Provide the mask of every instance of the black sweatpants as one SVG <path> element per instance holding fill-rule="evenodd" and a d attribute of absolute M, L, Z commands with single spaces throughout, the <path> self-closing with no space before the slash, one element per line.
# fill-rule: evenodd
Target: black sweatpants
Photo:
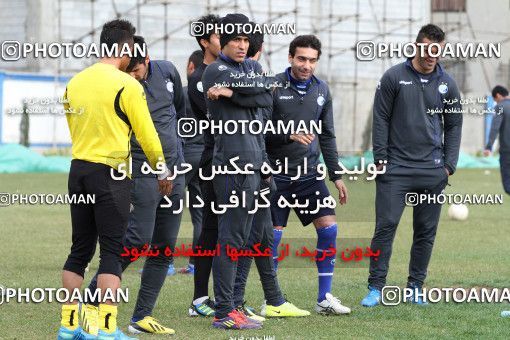
<path fill-rule="evenodd" d="M 445 168 L 419 169 L 392 164 L 387 167 L 386 173 L 376 178 L 376 226 L 370 249 L 375 251 L 380 250 L 380 254 L 376 261 L 374 257 L 370 257 L 370 275 L 368 281 L 369 285 L 380 290 L 385 286 L 395 233 L 406 203 L 406 194 L 408 201 L 413 201 L 408 197 L 415 194 L 423 194 L 440 195 L 448 181 Z M 435 238 L 441 209 L 441 204 L 425 202 L 413 207 L 413 241 L 410 261 L 408 282 L 421 286 L 425 280 Z"/>
<path fill-rule="evenodd" d="M 213 267 L 214 289 L 216 304 L 216 309 L 215 316 L 220 319 L 225 317 L 236 307 L 234 304 L 234 285 L 237 268 L 237 261 L 233 261 L 227 254 L 227 246 L 238 250 L 247 246 L 249 239 L 253 218 L 253 214 L 249 214 L 249 210 L 253 210 L 255 203 L 255 197 L 254 192 L 259 190 L 261 178 L 259 171 L 251 175 L 218 175 L 214 177 L 213 182 L 214 190 L 217 198 L 216 205 L 221 204 L 229 205 L 230 200 L 230 196 L 236 196 L 241 206 L 243 201 L 243 195 L 245 199 L 244 206 L 230 207 L 226 209 L 226 212 L 218 216 L 218 242 L 220 246 L 220 255 L 213 258 Z"/>
<path fill-rule="evenodd" d="M 134 319 L 140 320 L 147 316 L 151 316 L 161 289 L 167 276 L 168 266 L 172 258 L 164 254 L 164 248 L 175 249 L 176 242 L 181 220 L 182 213 L 175 213 L 180 206 L 184 195 L 184 189 L 185 179 L 183 175 L 178 175 L 173 181 L 173 191 L 167 196 L 172 204 L 170 208 L 160 206 L 169 202 L 159 192 L 157 177 L 144 177 L 134 178 L 131 193 L 132 210 L 129 215 L 127 230 L 122 244 L 129 249 L 136 248 L 141 251 L 146 244 L 161 251 L 157 256 L 150 256 L 146 258 L 141 277 L 141 283 L 133 315 Z M 125 256 L 120 259 L 121 267 L 123 271 L 132 263 L 131 258 Z M 93 292 L 97 287 L 97 274 L 91 281 L 89 288 Z"/>
<path fill-rule="evenodd" d="M 216 196 L 215 194 L 212 180 L 208 181 L 200 180 L 200 187 L 204 206 L 202 210 L 202 221 L 201 232 L 197 241 L 197 246 L 201 247 L 202 250 L 214 250 L 217 244 L 218 234 L 218 218 L 212 211 L 211 206 L 211 202 L 216 202 Z M 194 259 L 195 268 L 194 279 L 194 293 L 193 300 L 209 295 L 208 292 L 209 280 L 212 269 L 213 257 L 207 256 L 201 256 Z M 209 162 L 201 166 L 204 176 L 210 176 L 212 172 L 212 166 L 210 160 Z"/>
<path fill-rule="evenodd" d="M 114 180 L 111 174 L 112 170 L 116 176 L 120 177 L 119 173 L 107 165 L 74 159 L 71 164 L 68 182 L 68 190 L 70 195 L 95 195 L 95 204 L 71 204 L 72 236 L 72 245 L 70 253 L 63 269 L 77 274 L 83 277 L 85 268 L 94 256 L 97 241 L 99 238 L 100 256 L 98 274 L 110 274 L 117 275 L 120 279 L 122 271 L 120 261 L 120 257 L 123 247 L 122 242 L 126 232 L 130 206 L 130 194 L 131 182 L 128 178 L 121 180 Z"/>
<path fill-rule="evenodd" d="M 502 152 L 500 149 L 500 168 L 502 181 L 505 192 L 510 195 L 510 152 Z"/>
<path fill-rule="evenodd" d="M 272 256 L 264 256 L 260 257 L 255 257 L 255 261 L 264 293 L 264 297 L 268 305 L 278 306 L 285 302 L 285 300 L 278 283 L 277 274 L 274 268 L 274 262 Z M 273 247 L 273 225 L 270 208 L 259 208 L 254 215 L 248 243 L 246 249 L 252 249 L 255 244 L 260 243 L 260 249 L 262 250 Z M 234 287 L 234 306 L 239 306 L 243 304 L 245 291 L 251 265 L 253 261 L 253 257 L 242 256 L 238 258 L 237 270 Z M 273 195 L 276 191 L 276 185 L 273 178 L 269 184 L 266 180 L 260 180 L 260 190 L 269 189 Z M 259 200 L 260 205 L 265 202 Z M 272 196 L 267 196 L 270 200 Z"/>
<path fill-rule="evenodd" d="M 188 189 L 191 205 L 194 205 L 198 203 L 197 196 L 202 197 L 200 186 L 199 170 L 200 166 L 200 161 L 204 148 L 203 144 L 184 144 L 183 150 L 185 162 L 191 164 L 192 170 L 185 174 L 185 185 Z M 199 237 L 201 233 L 202 225 L 202 208 L 196 208 L 190 205 L 189 209 L 193 227 L 193 239 L 192 241 L 193 249 L 196 249 Z M 194 264 L 195 258 L 191 257 L 189 261 L 190 264 Z"/>

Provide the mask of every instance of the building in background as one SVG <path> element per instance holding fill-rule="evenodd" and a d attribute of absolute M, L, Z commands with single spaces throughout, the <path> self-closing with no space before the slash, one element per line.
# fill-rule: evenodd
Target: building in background
<path fill-rule="evenodd" d="M 450 42 L 501 42 L 501 58 L 466 60 L 444 60 L 447 69 L 457 81 L 464 96 L 482 97 L 487 95 L 495 84 L 509 85 L 510 33 L 510 10 L 508 1 L 496 0 L 490 3 L 474 0 L 282 0 L 192 0 L 188 1 L 162 0 L 29 0 L 10 1 L 0 0 L 0 41 L 13 40 L 32 42 L 98 42 L 102 23 L 115 18 L 127 18 L 136 25 L 138 34 L 145 35 L 151 58 L 172 60 L 184 76 L 188 55 L 197 48 L 196 40 L 190 35 L 190 23 L 196 18 L 207 13 L 225 14 L 231 12 L 242 12 L 258 23 L 295 23 L 296 34 L 317 34 L 323 43 L 323 52 L 317 71 L 317 76 L 328 81 L 333 94 L 338 150 L 344 154 L 353 154 L 370 148 L 371 109 L 376 84 L 384 71 L 403 60 L 395 58 L 376 59 L 372 61 L 359 61 L 355 55 L 356 42 L 362 40 L 378 42 L 413 42 L 420 27 L 429 22 L 436 23 L 444 29 Z M 9 74 L 19 72 L 66 78 L 96 61 L 91 59 L 53 59 L 29 59 L 12 62 L 0 61 L 0 70 Z M 294 35 L 272 35 L 265 38 L 265 51 L 261 61 L 263 67 L 276 73 L 283 71 L 287 66 L 288 45 Z M 48 123 L 30 124 L 32 143 L 42 145 L 63 145 L 67 137 L 61 126 L 62 117 L 46 118 Z M 470 115 L 465 119 L 462 151 L 475 153 L 484 146 L 483 116 Z M 14 128 L 21 117 L 6 114 L 4 104 L 0 125 L 0 143 L 18 142 Z M 21 93 L 9 89 L 13 84 L 3 84 L 4 103 L 6 90 L 11 102 L 18 102 L 25 97 L 35 97 L 40 93 L 38 85 L 33 87 L 23 84 Z M 62 92 L 62 83 L 44 78 L 51 94 Z"/>

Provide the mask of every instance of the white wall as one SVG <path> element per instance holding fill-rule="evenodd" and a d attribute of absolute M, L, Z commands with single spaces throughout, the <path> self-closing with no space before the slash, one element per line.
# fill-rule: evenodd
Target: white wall
<path fill-rule="evenodd" d="M 20 124 L 22 116 L 21 113 L 25 102 L 27 108 L 34 111 L 30 114 L 29 125 L 29 140 L 31 144 L 36 144 L 50 147 L 53 145 L 66 144 L 70 144 L 70 138 L 69 131 L 61 102 L 58 101 L 62 96 L 65 90 L 65 84 L 39 79 L 33 79 L 25 80 L 7 77 L 3 82 L 3 87 L 2 104 L 0 108 L 2 113 L 1 120 L 1 143 L 19 143 L 20 139 Z"/>

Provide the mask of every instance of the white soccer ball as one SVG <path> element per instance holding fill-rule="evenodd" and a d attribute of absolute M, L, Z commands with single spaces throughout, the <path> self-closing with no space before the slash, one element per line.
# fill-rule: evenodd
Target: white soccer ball
<path fill-rule="evenodd" d="M 468 207 L 464 204 L 453 204 L 449 207 L 448 211 L 448 215 L 450 219 L 454 220 L 463 221 L 467 219 L 469 214 Z"/>

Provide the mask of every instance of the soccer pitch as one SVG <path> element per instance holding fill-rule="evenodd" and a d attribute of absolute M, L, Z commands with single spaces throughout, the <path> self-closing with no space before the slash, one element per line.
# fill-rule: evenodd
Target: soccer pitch
<path fill-rule="evenodd" d="M 500 318 L 500 311 L 510 309 L 510 304 L 484 303 L 436 303 L 423 307 L 405 304 L 392 307 L 379 306 L 371 309 L 361 307 L 360 302 L 366 293 L 368 268 L 346 268 L 337 264 L 332 293 L 340 298 L 343 304 L 352 308 L 352 314 L 348 316 L 320 316 L 313 312 L 317 291 L 316 268 L 282 268 L 278 275 L 282 290 L 289 300 L 299 307 L 312 311 L 312 316 L 304 318 L 268 319 L 260 331 L 228 331 L 213 329 L 210 318 L 188 318 L 188 309 L 193 293 L 193 277 L 178 274 L 167 278 L 153 316 L 177 331 L 173 339 L 217 339 L 242 338 L 265 339 L 416 338 L 505 339 L 510 338 L 510 318 Z M 440 223 L 425 287 L 510 287 L 510 263 L 508 248 L 510 241 L 510 209 L 502 188 L 498 169 L 491 169 L 489 174 L 482 170 L 460 170 L 450 180 L 446 193 L 471 193 L 504 194 L 504 205 L 470 205 L 468 221 L 450 221 L 447 216 L 447 206 L 443 207 Z M 0 208 L 1 240 L 0 284 L 6 287 L 60 287 L 61 270 L 71 245 L 71 233 L 69 205 L 14 205 Z M 57 302 L 33 304 L 11 302 L 0 306 L 0 339 L 54 339 L 59 326 L 60 306 Z M 339 238 L 371 238 L 374 226 L 374 183 L 363 181 L 347 181 L 349 200 L 347 206 L 337 207 Z M 0 175 L 0 191 L 8 193 L 65 193 L 67 189 L 67 174 L 16 174 L 12 175 Z M 394 244 L 388 285 L 405 286 L 408 272 L 409 253 L 412 240 L 412 210 L 407 208 L 402 218 Z M 140 281 L 138 270 L 143 266 L 143 259 L 132 265 L 123 275 L 123 287 L 129 287 L 129 303 L 120 305 L 118 324 L 125 331 L 133 309 Z M 264 299 L 256 268 L 253 264 L 246 292 L 247 305 L 259 308 Z M 289 225 L 282 239 L 315 238 L 313 227 L 303 228 L 292 213 Z M 192 231 L 191 220 L 186 210 L 179 236 L 189 238 Z M 97 252 L 85 281 L 90 279 L 98 264 Z M 139 339 L 158 339 L 164 336 L 146 335 Z M 183 265 L 184 259 L 176 260 L 176 267 Z M 336 190 L 331 186 L 330 191 L 336 196 Z"/>

